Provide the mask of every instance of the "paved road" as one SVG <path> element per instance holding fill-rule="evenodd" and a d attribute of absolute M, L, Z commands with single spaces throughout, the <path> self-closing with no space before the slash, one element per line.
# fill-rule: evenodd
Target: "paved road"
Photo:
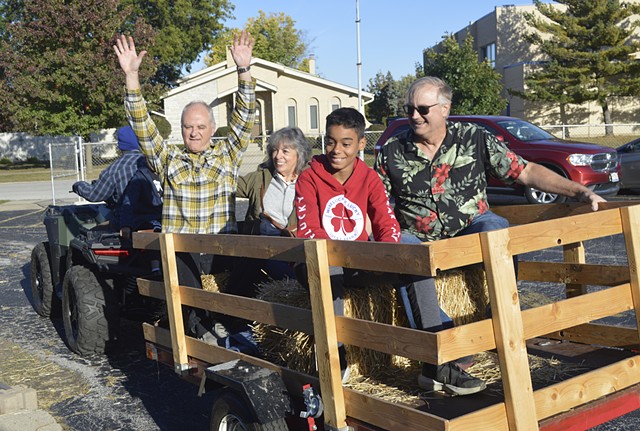
<path fill-rule="evenodd" d="M 52 201 L 54 197 L 61 200 L 76 199 L 77 195 L 69 192 L 74 180 L 55 180 L 53 187 L 51 181 L 18 182 L 6 183 L 0 183 L 0 200 L 33 201 L 47 200 Z"/>

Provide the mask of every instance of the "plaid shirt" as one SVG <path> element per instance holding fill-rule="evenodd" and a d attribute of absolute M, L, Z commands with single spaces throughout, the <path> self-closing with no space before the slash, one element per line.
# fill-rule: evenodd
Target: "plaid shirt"
<path fill-rule="evenodd" d="M 152 170 L 163 180 L 164 202 L 162 222 L 162 232 L 185 233 L 204 233 L 208 234 L 233 233 L 237 231 L 235 215 L 235 198 L 239 165 L 249 142 L 255 118 L 255 82 L 240 81 L 227 139 L 215 142 L 205 151 L 197 154 L 189 152 L 186 148 L 163 145 L 163 140 L 154 123 L 150 118 L 140 90 L 127 91 L 125 99 L 125 108 L 128 119 L 139 140 L 142 149 Z"/>
<path fill-rule="evenodd" d="M 139 159 L 144 157 L 139 151 L 123 151 L 121 157 L 104 170 L 97 179 L 90 184 L 84 181 L 80 181 L 73 184 L 72 188 L 74 192 L 88 201 L 93 202 L 98 202 L 103 201 L 112 206 L 116 204 L 123 195 L 125 189 L 130 180 L 136 172 L 138 168 L 137 164 Z"/>

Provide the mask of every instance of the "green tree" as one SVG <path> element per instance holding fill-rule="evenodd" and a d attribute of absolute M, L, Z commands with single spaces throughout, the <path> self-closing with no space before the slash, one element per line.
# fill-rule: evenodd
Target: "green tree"
<path fill-rule="evenodd" d="M 68 135 L 78 134 L 86 137 L 93 131 L 122 124 L 124 117 L 122 98 L 124 77 L 120 70 L 113 50 L 114 38 L 130 20 L 130 9 L 119 7 L 119 0 L 33 0 L 25 2 L 18 19 L 13 19 L 4 26 L 6 37 L 0 41 L 0 70 L 4 78 L 0 83 L 0 128 L 6 131 L 22 131 L 37 134 Z M 142 47 L 152 45 L 154 30 L 141 19 L 132 28 L 132 34 Z M 147 84 L 143 89 L 150 101 L 156 100 L 162 88 Z M 156 71 L 153 58 L 148 58 L 143 73 L 144 79 Z"/>
<path fill-rule="evenodd" d="M 404 115 L 403 107 L 406 102 L 406 95 L 411 85 L 418 77 L 417 75 L 413 75 L 409 74 L 402 77 L 396 81 L 396 85 L 397 93 L 398 97 L 395 102 L 396 110 L 396 115 Z"/>
<path fill-rule="evenodd" d="M 473 48 L 473 38 L 469 35 L 460 45 L 452 35 L 445 35 L 442 42 L 438 47 L 426 51 L 424 57 L 424 75 L 429 76 L 435 76 L 444 80 L 453 89 L 453 96 L 451 112 L 457 114 L 497 115 L 506 107 L 507 102 L 505 98 L 501 96 L 502 87 L 500 74 L 496 72 L 488 62 L 484 61 L 478 62 L 478 55 Z"/>
<path fill-rule="evenodd" d="M 374 100 L 365 106 L 365 114 L 368 120 L 374 123 L 385 123 L 388 117 L 398 115 L 397 108 L 395 104 L 396 94 L 396 84 L 390 71 L 388 71 L 386 75 L 379 71 L 374 77 L 369 79 L 367 91 L 374 94 Z"/>
<path fill-rule="evenodd" d="M 302 31 L 295 28 L 295 20 L 283 13 L 274 13 L 267 15 L 260 9 L 258 17 L 248 19 L 243 28 L 251 33 L 255 40 L 253 52 L 254 56 L 265 60 L 282 64 L 289 67 L 305 71 L 309 71 L 307 55 L 308 46 Z M 226 57 L 226 46 L 230 45 L 233 39 L 233 35 L 239 32 L 238 28 L 222 30 L 216 38 L 211 49 L 205 59 L 205 63 L 209 66 L 224 61 Z"/>
<path fill-rule="evenodd" d="M 570 123 L 568 116 L 567 109 L 568 105 L 572 103 L 580 103 L 577 97 L 580 87 L 580 78 L 572 73 L 570 67 L 568 68 L 559 63 L 555 59 L 541 64 L 531 66 L 535 72 L 528 75 L 525 79 L 526 87 L 526 91 L 520 91 L 508 89 L 509 94 L 531 101 L 552 103 L 559 105 L 560 121 L 563 125 Z M 569 134 L 569 128 L 565 133 Z"/>
<path fill-rule="evenodd" d="M 158 68 L 153 77 L 154 82 L 170 86 L 181 76 L 183 70 L 190 71 L 191 64 L 196 60 L 202 52 L 208 51 L 224 27 L 223 22 L 232 17 L 231 13 L 234 7 L 228 0 L 151 0 L 147 1 L 121 0 L 122 5 L 132 7 L 132 17 L 143 16 L 145 21 L 155 29 L 157 33 L 154 44 L 144 47 L 158 62 Z"/>
<path fill-rule="evenodd" d="M 399 80 L 394 80 L 392 75 L 389 71 L 385 76 L 382 72 L 378 72 L 374 78 L 370 78 L 367 88 L 367 91 L 374 94 L 374 100 L 365 106 L 366 117 L 374 123 L 379 123 L 386 124 L 389 118 L 397 117 L 404 115 L 403 109 L 406 93 L 412 82 L 416 79 L 416 75 L 405 75 Z"/>
<path fill-rule="evenodd" d="M 523 95 L 531 100 L 542 100 L 558 103 L 561 107 L 569 103 L 579 104 L 588 101 L 596 101 L 601 108 L 605 124 L 612 124 L 612 116 L 609 104 L 611 98 L 622 96 L 637 96 L 640 91 L 640 62 L 632 55 L 640 51 L 640 43 L 631 37 L 640 22 L 634 14 L 640 13 L 640 5 L 612 0 L 557 0 L 564 8 L 554 6 L 535 0 L 536 9 L 542 16 L 531 13 L 526 15 L 527 22 L 536 30 L 527 35 L 528 41 L 538 46 L 549 62 L 526 79 L 527 89 Z M 612 128 L 608 127 L 607 134 L 612 134 Z"/>

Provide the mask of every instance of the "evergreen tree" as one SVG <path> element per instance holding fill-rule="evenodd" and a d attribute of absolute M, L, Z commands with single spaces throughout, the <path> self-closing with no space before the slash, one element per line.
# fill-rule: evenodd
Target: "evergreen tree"
<path fill-rule="evenodd" d="M 365 106 L 365 110 L 366 116 L 371 122 L 376 123 L 386 124 L 389 118 L 399 117 L 404 115 L 403 106 L 405 102 L 406 93 L 412 82 L 416 79 L 416 75 L 408 75 L 404 76 L 398 80 L 394 80 L 392 75 L 389 71 L 385 76 L 382 72 L 378 72 L 375 77 L 370 79 L 368 84 L 367 91 L 374 94 L 374 100 Z"/>
<path fill-rule="evenodd" d="M 378 123 L 385 124 L 387 117 L 398 115 L 397 108 L 395 105 L 396 91 L 396 84 L 390 71 L 388 71 L 386 75 L 379 71 L 374 77 L 369 79 L 367 91 L 374 94 L 374 100 L 365 106 L 365 114 L 367 119 L 373 123 Z"/>
<path fill-rule="evenodd" d="M 266 15 L 261 9 L 258 16 L 250 18 L 244 26 L 245 30 L 249 31 L 255 40 L 253 56 L 293 68 L 305 71 L 309 71 L 307 54 L 308 46 L 302 31 L 295 28 L 295 20 L 283 13 Z M 239 33 L 240 29 L 226 29 L 217 36 L 210 52 L 205 59 L 205 63 L 209 66 L 226 60 L 226 46 L 231 45 L 234 34 Z"/>
<path fill-rule="evenodd" d="M 610 0 L 557 0 L 564 8 L 558 7 L 535 0 L 536 9 L 542 16 L 531 13 L 526 15 L 527 22 L 536 30 L 527 35 L 527 40 L 538 47 L 549 61 L 526 78 L 527 89 L 522 96 L 528 99 L 558 103 L 562 109 L 568 103 L 580 104 L 589 101 L 596 101 L 601 108 L 605 124 L 613 123 L 609 103 L 612 97 L 625 96 L 637 96 L 640 91 L 640 61 L 633 55 L 640 51 L 640 44 L 631 37 L 640 22 L 634 15 L 640 13 L 640 4 Z M 607 134 L 612 134 L 612 127 L 607 127 Z"/>
<path fill-rule="evenodd" d="M 0 68 L 3 78 L 0 82 L 0 130 L 28 132 L 35 134 L 70 135 L 77 134 L 83 136 L 106 127 L 117 127 L 125 122 L 123 103 L 123 87 L 124 77 L 119 67 L 113 48 L 115 38 L 130 17 L 128 9 L 118 8 L 119 0 L 77 0 L 72 2 L 61 0 L 31 0 L 24 2 L 24 8 L 6 24 L 3 31 L 5 36 L 0 42 Z M 140 47 L 150 46 L 155 32 L 141 19 L 132 28 L 132 33 Z M 145 86 L 144 91 L 149 100 L 156 100 L 162 88 Z M 146 78 L 155 71 L 153 58 L 148 57 L 142 75 Z"/>
<path fill-rule="evenodd" d="M 473 48 L 473 39 L 469 35 L 460 45 L 452 35 L 443 36 L 443 42 L 437 47 L 425 52 L 425 58 L 424 75 L 438 77 L 444 80 L 453 90 L 453 96 L 451 112 L 457 114 L 497 115 L 506 107 L 507 101 L 501 95 L 502 87 L 500 74 L 495 71 L 487 61 L 478 62 L 478 55 Z"/>
<path fill-rule="evenodd" d="M 400 116 L 404 115 L 403 107 L 406 102 L 406 95 L 411 85 L 419 76 L 415 75 L 406 75 L 402 77 L 396 81 L 396 88 L 398 97 L 395 102 L 395 108 L 396 115 Z M 419 67 L 422 69 L 422 66 Z"/>

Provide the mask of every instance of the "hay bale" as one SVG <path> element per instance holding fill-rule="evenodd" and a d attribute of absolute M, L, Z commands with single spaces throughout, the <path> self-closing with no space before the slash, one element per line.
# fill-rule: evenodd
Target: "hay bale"
<path fill-rule="evenodd" d="M 313 375 L 315 368 L 315 364 L 313 355 L 314 349 L 314 341 L 310 335 L 288 329 L 280 328 L 262 323 L 255 323 L 252 327 L 255 339 L 258 343 L 264 358 L 274 363 L 279 364 L 291 369 Z M 309 292 L 293 279 L 286 278 L 282 280 L 273 280 L 259 285 L 256 297 L 262 300 L 307 309 L 311 308 Z"/>
<path fill-rule="evenodd" d="M 441 273 L 436 279 L 436 288 L 442 309 L 453 319 L 455 324 L 461 324 L 484 318 L 488 301 L 488 294 L 486 280 L 483 269 L 478 267 L 461 270 L 452 270 Z M 312 336 L 295 331 L 258 323 L 253 326 L 254 335 L 260 346 L 265 359 L 298 371 L 310 374 L 315 374 L 314 343 Z M 388 284 L 359 289 L 345 289 L 345 316 L 398 326 L 407 327 L 408 322 L 403 305 L 398 299 L 394 288 Z M 417 362 L 403 357 L 347 345 L 347 359 L 351 367 L 351 376 L 387 374 L 395 369 L 415 368 Z M 300 308 L 310 309 L 310 301 L 309 292 L 294 279 L 266 281 L 258 286 L 257 299 L 284 304 Z"/>
<path fill-rule="evenodd" d="M 345 289 L 345 316 L 354 318 L 399 326 L 404 326 L 408 324 L 404 309 L 398 302 L 395 288 L 389 284 L 357 289 Z M 398 361 L 393 355 L 368 349 L 346 345 L 347 359 L 351 367 L 351 375 L 374 375 L 392 368 Z"/>
<path fill-rule="evenodd" d="M 203 290 L 214 292 L 224 292 L 224 288 L 228 283 L 231 273 L 230 271 L 225 271 L 215 274 L 205 274 L 201 275 L 202 286 Z"/>
<path fill-rule="evenodd" d="M 253 327 L 254 334 L 266 359 L 298 371 L 311 374 L 316 372 L 313 351 L 314 342 L 311 336 L 291 330 L 279 328 L 257 322 Z M 345 289 L 345 316 L 401 326 L 407 324 L 406 314 L 396 299 L 395 289 L 391 286 L 380 285 L 364 289 Z M 287 279 L 272 281 L 261 284 L 258 288 L 257 298 L 266 301 L 280 303 L 310 310 L 310 293 L 295 280 Z M 404 358 L 398 359 L 389 354 L 347 345 L 347 359 L 351 367 L 351 375 L 366 375 L 384 372 L 405 360 Z"/>
<path fill-rule="evenodd" d="M 487 306 L 489 302 L 487 281 L 485 272 L 483 267 L 479 265 L 475 265 L 462 269 L 453 269 L 441 272 L 435 279 L 435 283 L 440 305 L 444 312 L 451 317 L 456 326 L 484 319 L 486 316 Z"/>

